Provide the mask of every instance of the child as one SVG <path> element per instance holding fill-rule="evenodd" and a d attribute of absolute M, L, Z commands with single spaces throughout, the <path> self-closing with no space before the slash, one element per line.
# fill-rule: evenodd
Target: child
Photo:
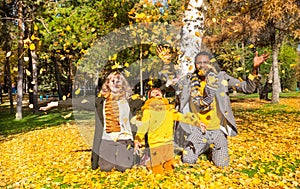
<path fill-rule="evenodd" d="M 184 115 L 178 112 L 174 109 L 173 105 L 169 104 L 168 100 L 162 97 L 162 93 L 160 89 L 154 88 L 148 92 L 148 99 L 143 107 L 142 125 L 138 127 L 137 134 L 135 138 L 135 150 L 141 146 L 142 141 L 144 141 L 145 134 L 148 133 L 148 141 L 150 149 L 150 161 L 146 165 L 148 169 L 152 170 L 153 173 L 161 174 L 165 171 L 173 171 L 174 167 L 174 146 L 173 129 L 174 121 L 180 121 L 188 123 L 194 125 L 199 126 L 205 131 L 205 127 L 200 121 L 195 114 L 189 113 Z"/>

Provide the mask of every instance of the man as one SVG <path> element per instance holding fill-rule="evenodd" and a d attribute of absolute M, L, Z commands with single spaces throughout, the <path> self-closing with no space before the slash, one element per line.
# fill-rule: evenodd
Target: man
<path fill-rule="evenodd" d="M 253 68 L 252 72 L 245 81 L 241 81 L 228 75 L 223 71 L 219 71 L 215 62 L 212 62 L 211 55 L 207 52 L 201 52 L 195 56 L 195 72 L 191 75 L 180 80 L 177 85 L 181 91 L 180 102 L 180 111 L 185 112 L 190 111 L 195 113 L 197 112 L 201 119 L 206 118 L 206 131 L 202 132 L 199 128 L 183 124 L 180 125 L 187 133 L 187 137 L 182 155 L 182 161 L 185 163 L 196 163 L 199 155 L 207 151 L 211 146 L 212 156 L 212 160 L 215 165 L 223 167 L 229 165 L 229 161 L 227 136 L 234 136 L 238 134 L 236 124 L 230 104 L 229 91 L 230 87 L 235 87 L 238 92 L 248 93 L 252 93 L 254 92 L 259 81 L 257 74 L 259 66 L 267 59 L 269 58 L 269 54 L 264 54 L 259 57 L 257 51 L 253 60 Z"/>

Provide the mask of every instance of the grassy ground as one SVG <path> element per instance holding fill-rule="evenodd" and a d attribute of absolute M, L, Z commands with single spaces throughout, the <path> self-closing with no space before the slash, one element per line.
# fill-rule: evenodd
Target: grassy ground
<path fill-rule="evenodd" d="M 202 188 L 263 188 L 278 189 L 291 188 L 300 189 L 300 148 L 299 144 L 300 138 L 300 98 L 299 93 L 283 93 L 279 104 L 272 104 L 268 101 L 261 101 L 251 96 L 239 95 L 232 97 L 232 105 L 238 127 L 239 134 L 235 137 L 228 137 L 230 160 L 230 166 L 222 169 L 215 166 L 205 156 L 201 156 L 195 165 L 188 165 L 180 162 L 180 156 L 176 154 L 176 167 L 174 172 L 161 175 L 150 174 L 144 167 L 135 167 L 122 173 L 116 171 L 108 172 L 102 172 L 98 170 L 91 170 L 90 163 L 90 146 L 86 144 L 77 125 L 73 122 L 17 134 L 12 138 L 0 141 L 1 156 L 0 161 L 0 188 L 99 188 Z M 57 109 L 50 112 L 46 115 L 35 116 L 29 113 L 29 121 L 34 118 L 38 120 L 39 116 L 46 120 L 60 119 L 61 115 L 68 113 Z M 31 125 L 43 126 L 42 122 L 32 121 Z M 27 128 L 25 122 L 19 122 L 19 127 Z M 15 133 L 8 128 L 5 133 Z M 53 117 L 56 113 L 58 117 Z"/>
<path fill-rule="evenodd" d="M 59 109 L 51 110 L 47 112 L 42 112 L 42 111 L 37 114 L 34 114 L 32 110 L 25 106 L 22 111 L 23 115 L 23 119 L 21 120 L 16 120 L 15 118 L 15 114 L 11 114 L 9 110 L 9 106 L 7 104 L 3 105 L 0 105 L 0 139 L 6 136 L 19 133 L 26 132 L 51 126 L 54 126 L 69 122 L 73 119 L 73 116 L 67 119 L 63 117 L 68 114 L 73 110 L 67 109 Z"/>

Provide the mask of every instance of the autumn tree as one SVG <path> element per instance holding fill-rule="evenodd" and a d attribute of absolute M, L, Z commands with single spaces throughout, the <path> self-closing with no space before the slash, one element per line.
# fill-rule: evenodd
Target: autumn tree
<path fill-rule="evenodd" d="M 214 44 L 216 48 L 218 43 L 230 40 L 235 40 L 245 39 L 257 46 L 262 45 L 264 46 L 271 45 L 273 64 L 272 62 L 273 78 L 272 86 L 273 90 L 272 95 L 272 103 L 279 103 L 279 94 L 281 90 L 279 72 L 278 56 L 283 42 L 286 37 L 290 37 L 299 38 L 300 36 L 299 28 L 300 22 L 299 5 L 300 7 L 299 1 L 294 0 L 288 1 L 273 0 L 267 1 L 244 1 L 238 0 L 234 2 L 227 0 L 217 1 L 213 0 L 208 2 L 209 5 L 206 19 L 206 23 L 209 29 L 206 35 L 208 36 L 207 43 Z"/>

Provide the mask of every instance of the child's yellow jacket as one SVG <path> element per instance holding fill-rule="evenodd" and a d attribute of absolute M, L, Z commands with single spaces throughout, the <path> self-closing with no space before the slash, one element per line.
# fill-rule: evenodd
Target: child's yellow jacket
<path fill-rule="evenodd" d="M 173 105 L 169 104 L 168 100 L 164 98 L 161 99 L 153 98 L 146 101 L 143 107 L 142 125 L 138 127 L 136 138 L 140 143 L 144 142 L 144 136 L 148 131 L 148 142 L 150 147 L 155 147 L 168 144 L 173 144 L 174 139 L 173 135 L 173 131 L 174 121 L 179 121 L 190 124 L 195 125 L 199 125 L 200 121 L 193 113 L 183 114 L 176 111 Z"/>

